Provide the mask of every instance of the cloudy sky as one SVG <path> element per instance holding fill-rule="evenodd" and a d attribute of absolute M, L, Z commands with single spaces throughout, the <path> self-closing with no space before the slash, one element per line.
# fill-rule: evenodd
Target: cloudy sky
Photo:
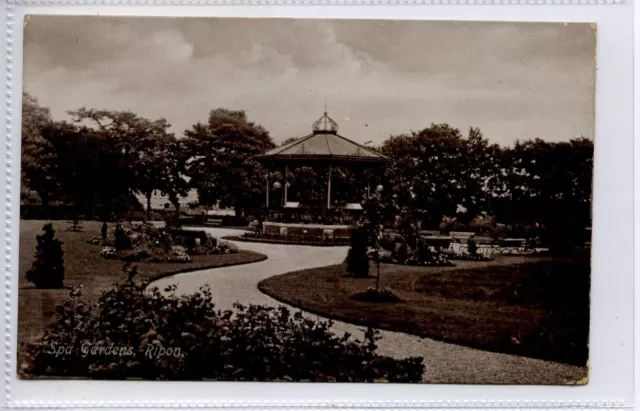
<path fill-rule="evenodd" d="M 145 117 L 168 119 L 177 136 L 197 121 L 206 121 L 209 110 L 218 107 L 246 110 L 250 119 L 268 128 L 276 141 L 308 134 L 313 121 L 322 114 L 326 97 L 329 114 L 339 122 L 341 134 L 362 143 L 369 140 L 380 142 L 390 135 L 421 129 L 433 122 L 446 122 L 466 132 L 470 126 L 479 126 L 487 138 L 501 144 L 511 144 L 514 140 L 539 137 L 553 142 L 579 136 L 593 137 L 595 32 L 588 24 L 364 21 L 334 20 L 155 18 L 32 16 L 25 31 L 25 89 L 51 109 L 55 119 L 69 119 L 65 111 L 82 107 L 131 110 Z"/>

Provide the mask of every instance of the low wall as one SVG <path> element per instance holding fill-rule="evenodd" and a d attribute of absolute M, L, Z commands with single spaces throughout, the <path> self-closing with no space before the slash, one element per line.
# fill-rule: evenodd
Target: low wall
<path fill-rule="evenodd" d="M 276 236 L 285 239 L 306 239 L 318 241 L 325 239 L 342 239 L 349 238 L 350 234 L 348 225 L 330 225 L 308 224 L 263 222 L 262 233 L 268 236 Z"/>

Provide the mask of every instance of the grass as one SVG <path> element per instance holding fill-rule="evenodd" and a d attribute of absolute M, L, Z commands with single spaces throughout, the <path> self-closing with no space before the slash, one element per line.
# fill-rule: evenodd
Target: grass
<path fill-rule="evenodd" d="M 290 273 L 265 279 L 259 285 L 260 290 L 278 300 L 327 317 L 367 326 L 407 333 L 480 349 L 554 361 L 579 366 L 586 366 L 588 352 L 590 267 L 587 261 L 582 261 L 544 257 L 514 257 L 500 256 L 489 262 L 456 261 L 456 267 L 420 267 L 383 264 L 381 268 L 381 286 L 390 288 L 402 301 L 388 303 L 360 301 L 352 297 L 375 285 L 376 277 L 360 279 L 347 276 L 344 264 Z M 370 273 L 376 274 L 373 266 Z"/>
<path fill-rule="evenodd" d="M 99 256 L 102 246 L 88 244 L 87 240 L 95 236 L 99 238 L 101 223 L 93 221 L 87 221 L 82 224 L 84 228 L 82 232 L 73 232 L 67 231 L 69 224 L 64 221 L 52 222 L 58 239 L 63 242 L 65 269 L 65 289 L 41 290 L 26 281 L 25 274 L 32 264 L 36 246 L 36 235 L 41 234 L 45 221 L 22 220 L 20 226 L 18 322 L 18 347 L 41 334 L 48 323 L 53 320 L 56 305 L 69 297 L 68 287 L 82 285 L 82 295 L 88 302 L 96 302 L 101 293 L 126 276 L 122 269 L 124 265 L 123 261 L 105 259 Z M 190 263 L 159 263 L 141 262 L 135 263 L 139 269 L 136 278 L 149 281 L 177 273 L 261 261 L 267 257 L 255 252 L 241 250 L 234 254 L 206 255 L 194 255 Z"/>

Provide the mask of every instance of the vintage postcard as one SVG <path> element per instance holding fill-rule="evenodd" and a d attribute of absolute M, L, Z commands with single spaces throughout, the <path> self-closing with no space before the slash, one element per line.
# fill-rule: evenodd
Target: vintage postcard
<path fill-rule="evenodd" d="M 590 23 L 563 23 L 257 18 L 188 18 L 31 15 L 25 19 L 20 198 L 17 374 L 21 379 L 180 380 L 243 381 L 575 385 L 588 384 L 596 30 Z"/>

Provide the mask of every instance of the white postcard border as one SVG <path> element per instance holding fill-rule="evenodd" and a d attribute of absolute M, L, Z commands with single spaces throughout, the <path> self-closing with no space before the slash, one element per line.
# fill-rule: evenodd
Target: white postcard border
<path fill-rule="evenodd" d="M 1 408 L 248 408 L 255 409 L 364 408 L 389 409 L 412 408 L 591 408 L 632 407 L 634 402 L 633 275 L 634 230 L 633 130 L 633 5 L 631 1 L 612 0 L 594 1 L 551 0 L 501 1 L 436 1 L 328 0 L 296 2 L 288 0 L 255 0 L 243 2 L 230 0 L 161 2 L 152 0 L 100 1 L 87 0 L 28 1 L 9 1 L 5 7 L 3 60 L 5 64 L 4 110 L 0 113 L 5 137 L 0 149 L 4 160 L 1 240 L 5 275 L 5 287 L 0 298 L 5 309 L 4 342 L 0 346 L 5 372 Z M 131 381 L 119 382 L 95 381 L 24 381 L 16 378 L 17 279 L 20 176 L 20 142 L 22 71 L 22 24 L 25 14 L 70 14 L 198 16 L 418 19 L 441 20 L 580 21 L 597 23 L 596 140 L 594 194 L 592 317 L 589 383 L 585 386 L 528 386 L 352 384 L 164 382 Z"/>

